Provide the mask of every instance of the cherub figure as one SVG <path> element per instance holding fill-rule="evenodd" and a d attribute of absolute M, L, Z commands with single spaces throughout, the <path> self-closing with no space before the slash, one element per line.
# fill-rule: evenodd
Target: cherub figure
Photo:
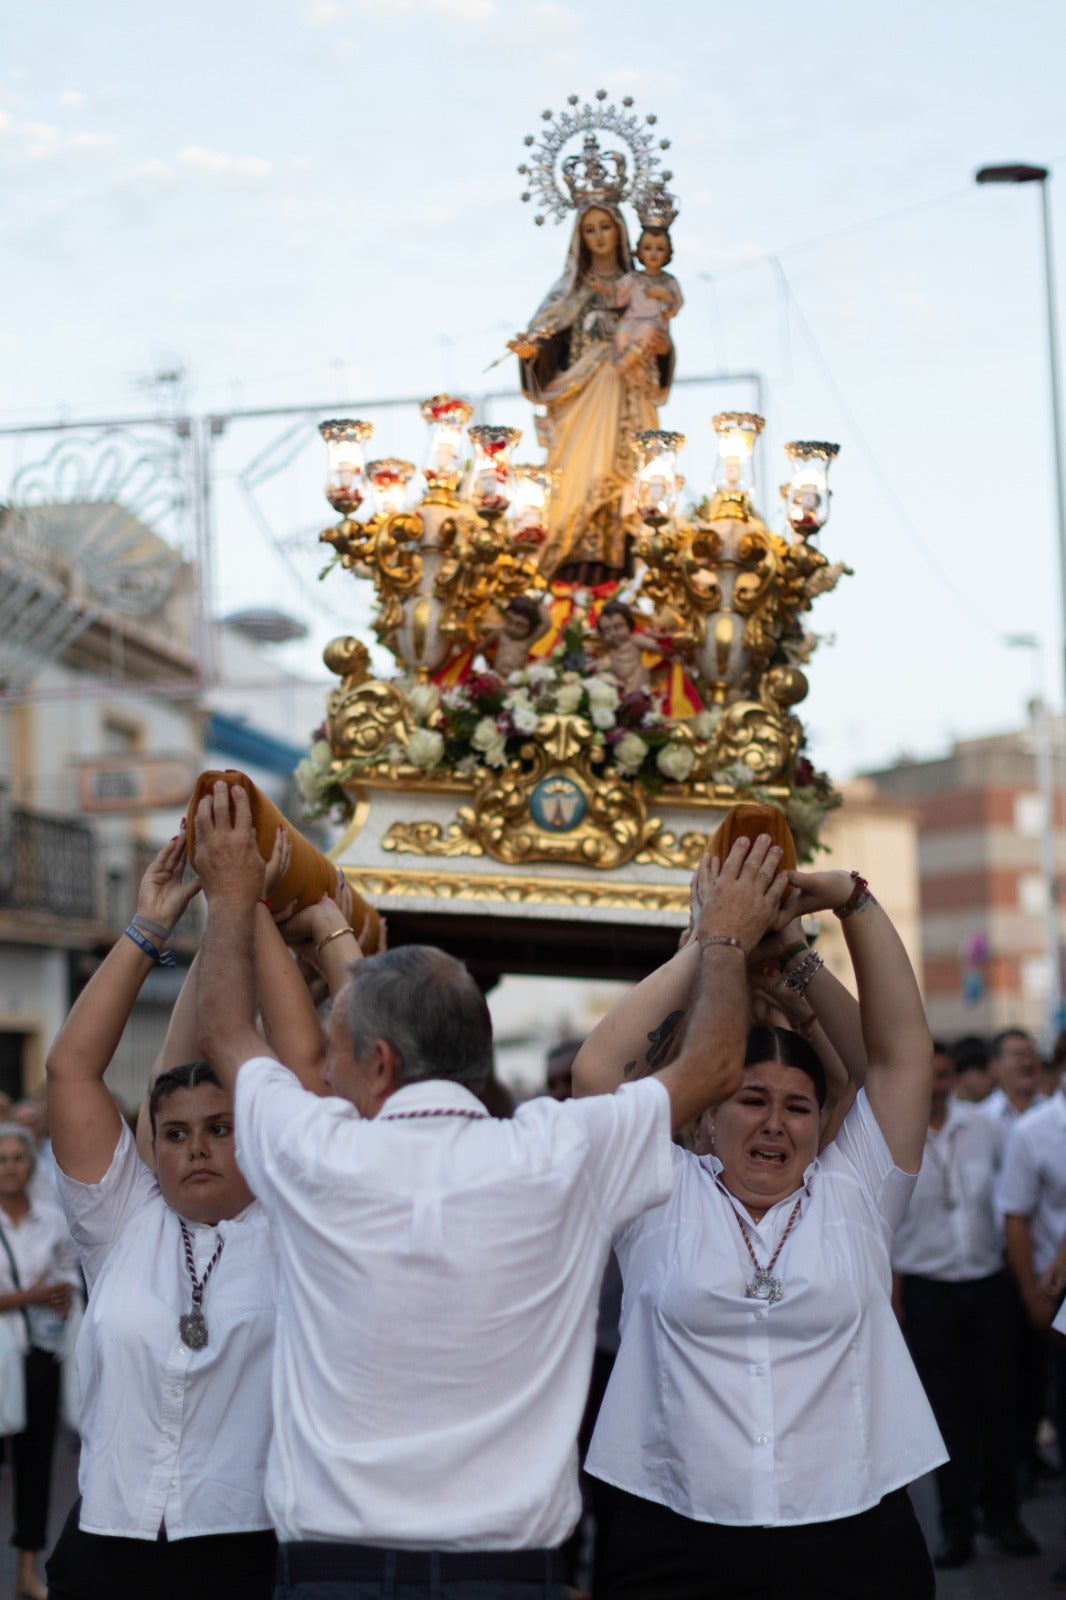
<path fill-rule="evenodd" d="M 624 694 L 639 692 L 651 693 L 651 673 L 643 658 L 646 651 L 653 652 L 661 660 L 662 652 L 656 641 L 638 630 L 635 617 L 630 608 L 621 601 L 610 600 L 601 608 L 595 627 L 605 651 L 599 670 L 611 672 Z"/>
<path fill-rule="evenodd" d="M 672 258 L 672 245 L 668 230 L 660 225 L 644 226 L 634 252 L 644 271 L 625 273 L 615 284 L 596 284 L 613 309 L 625 308 L 614 335 L 614 364 L 624 371 L 629 371 L 646 361 L 650 363 L 653 352 L 667 333 L 667 324 L 682 307 L 683 297 L 677 280 L 664 269 Z"/>
<path fill-rule="evenodd" d="M 490 660 L 496 673 L 505 679 L 513 673 L 525 670 L 532 645 L 546 633 L 551 624 L 549 613 L 542 603 L 526 595 L 519 595 L 511 600 L 504 609 L 501 623 L 487 630 L 478 642 L 477 650 L 485 653 Z"/>

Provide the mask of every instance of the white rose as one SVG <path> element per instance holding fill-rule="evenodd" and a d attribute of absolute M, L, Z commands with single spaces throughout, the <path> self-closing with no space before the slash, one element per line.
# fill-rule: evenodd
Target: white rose
<path fill-rule="evenodd" d="M 440 703 L 440 694 L 437 686 L 431 683 L 420 683 L 413 686 L 407 695 L 407 704 L 416 723 L 423 724 L 436 711 Z"/>
<path fill-rule="evenodd" d="M 484 750 L 484 760 L 487 765 L 494 768 L 502 767 L 506 762 L 506 747 L 505 736 L 501 733 L 497 733 L 497 738 Z"/>
<path fill-rule="evenodd" d="M 555 703 L 557 711 L 561 714 L 571 714 L 576 712 L 580 704 L 583 693 L 583 687 L 580 682 L 563 682 L 555 692 Z"/>
<path fill-rule="evenodd" d="M 525 671 L 520 669 L 508 675 L 506 680 L 508 684 L 517 687 L 521 687 L 527 684 L 531 680 Z"/>
<path fill-rule="evenodd" d="M 409 736 L 406 747 L 406 756 L 411 765 L 427 770 L 434 768 L 441 761 L 444 750 L 444 738 L 439 732 L 422 728 L 415 728 Z"/>
<path fill-rule="evenodd" d="M 594 705 L 591 711 L 591 720 L 594 727 L 603 731 L 610 730 L 615 724 L 615 718 L 614 711 L 610 707 Z"/>
<path fill-rule="evenodd" d="M 647 755 L 649 747 L 636 733 L 628 731 L 614 747 L 614 761 L 622 772 L 632 775 L 638 771 Z"/>
<path fill-rule="evenodd" d="M 713 735 L 721 720 L 721 710 L 716 708 L 701 711 L 692 718 L 690 725 L 695 736 L 702 740 L 709 740 Z"/>
<path fill-rule="evenodd" d="M 692 750 L 684 746 L 674 745 L 665 745 L 657 753 L 656 764 L 659 771 L 671 782 L 684 783 L 689 776 L 693 767 L 695 758 Z"/>
<path fill-rule="evenodd" d="M 552 683 L 555 677 L 555 673 L 552 667 L 542 662 L 531 664 L 527 670 L 528 681 L 535 686 L 542 686 Z"/>
<path fill-rule="evenodd" d="M 333 753 L 330 743 L 326 740 L 318 740 L 313 744 L 309 753 L 311 762 L 319 769 L 324 771 L 332 765 Z"/>
<path fill-rule="evenodd" d="M 532 733 L 536 731 L 539 721 L 538 714 L 532 706 L 527 703 L 511 707 L 512 720 L 516 731 L 520 733 Z"/>
<path fill-rule="evenodd" d="M 323 782 L 321 771 L 310 758 L 302 758 L 294 770 L 294 780 L 304 803 L 309 806 L 317 804 L 321 797 Z"/>
<path fill-rule="evenodd" d="M 470 741 L 472 748 L 484 753 L 497 739 L 501 737 L 495 719 L 491 717 L 484 717 L 476 725 L 471 736 Z"/>

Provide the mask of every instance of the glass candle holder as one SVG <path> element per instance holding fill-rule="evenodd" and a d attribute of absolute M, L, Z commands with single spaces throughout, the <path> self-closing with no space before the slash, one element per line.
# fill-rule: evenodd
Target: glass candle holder
<path fill-rule="evenodd" d="M 718 456 L 714 481 L 715 489 L 721 492 L 748 495 L 753 487 L 753 457 L 755 442 L 765 425 L 762 417 L 747 413 L 730 412 L 714 415 L 712 423 L 718 438 Z"/>
<path fill-rule="evenodd" d="M 545 465 L 522 463 L 513 466 L 514 496 L 512 506 L 512 539 L 515 544 L 537 549 L 546 540 L 548 528 L 548 510 L 552 489 L 559 474 Z"/>
<path fill-rule="evenodd" d="M 792 530 L 804 538 L 819 531 L 827 520 L 830 507 L 830 492 L 827 481 L 829 465 L 839 452 L 839 445 L 822 441 L 794 441 L 784 447 L 793 467 L 793 475 L 786 492 L 786 518 Z"/>
<path fill-rule="evenodd" d="M 374 426 L 370 422 L 354 419 L 326 420 L 319 425 L 319 431 L 327 446 L 328 475 L 325 492 L 330 505 L 345 518 L 356 514 L 366 495 L 367 485 L 362 445 L 372 436 Z"/>
<path fill-rule="evenodd" d="M 507 511 L 513 497 L 514 488 L 509 463 L 510 452 L 521 439 L 521 431 L 511 427 L 479 425 L 468 429 L 468 434 L 474 446 L 474 454 L 470 492 L 472 505 L 477 514 L 491 522 Z"/>
<path fill-rule="evenodd" d="M 422 470 L 429 490 L 456 491 L 463 472 L 463 447 L 462 430 L 473 414 L 473 407 L 468 401 L 444 395 L 437 395 L 422 402 L 420 407 L 421 415 L 429 426 L 429 442 Z"/>
<path fill-rule="evenodd" d="M 376 510 L 383 515 L 389 515 L 403 510 L 406 502 L 409 482 L 415 471 L 414 463 L 396 458 L 385 458 L 368 463 L 367 476 L 374 491 Z"/>
<path fill-rule="evenodd" d="M 638 463 L 634 484 L 635 509 L 645 525 L 658 528 L 672 520 L 676 511 L 681 482 L 677 472 L 677 458 L 686 441 L 684 434 L 659 430 L 644 430 L 634 434 L 634 446 Z"/>

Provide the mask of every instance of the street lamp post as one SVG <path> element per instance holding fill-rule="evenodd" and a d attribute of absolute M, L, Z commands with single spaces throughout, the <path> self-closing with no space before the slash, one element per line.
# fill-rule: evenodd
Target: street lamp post
<path fill-rule="evenodd" d="M 1066 802 L 1066 468 L 1064 464 L 1062 438 L 1057 303 L 1049 193 L 1050 168 L 1020 163 L 982 167 L 974 174 L 977 184 L 1038 184 L 1040 190 L 1045 286 L 1045 300 L 1053 455 L 1055 471 L 1055 503 L 1060 595 L 1060 654 L 1064 714 L 1061 726 L 1061 756 L 1063 764 L 1063 795 Z M 1052 876 L 1050 887 L 1053 903 L 1057 901 L 1057 880 Z"/>

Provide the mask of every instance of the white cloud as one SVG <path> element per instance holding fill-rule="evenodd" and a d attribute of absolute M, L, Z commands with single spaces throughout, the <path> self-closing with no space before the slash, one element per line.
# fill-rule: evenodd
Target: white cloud
<path fill-rule="evenodd" d="M 226 180 L 259 182 L 273 175 L 273 165 L 262 156 L 239 156 L 194 145 L 184 147 L 179 153 L 177 158 L 180 165 L 207 177 Z"/>
<path fill-rule="evenodd" d="M 59 103 L 72 109 L 81 109 L 87 102 L 87 97 L 83 92 L 75 90 L 65 90 L 59 96 Z"/>

